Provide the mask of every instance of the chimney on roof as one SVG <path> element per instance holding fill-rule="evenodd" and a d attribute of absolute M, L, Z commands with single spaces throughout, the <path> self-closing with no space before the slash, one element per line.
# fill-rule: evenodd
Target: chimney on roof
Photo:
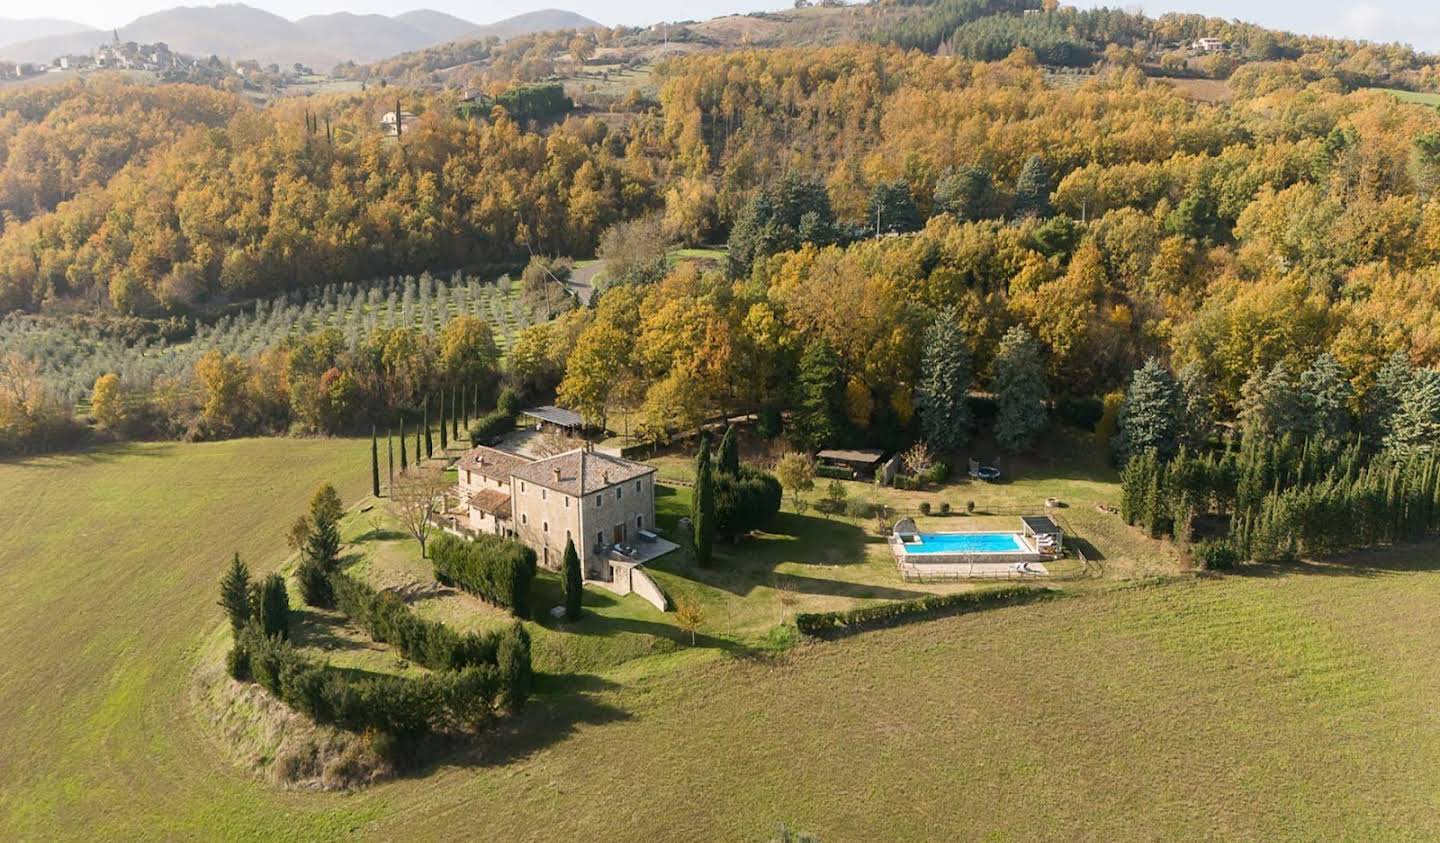
<path fill-rule="evenodd" d="M 561 476 L 561 469 L 559 465 L 555 465 L 552 469 L 555 481 L 559 481 Z"/>
<path fill-rule="evenodd" d="M 603 470 L 602 473 L 602 482 L 608 485 L 610 481 L 610 474 L 609 470 Z"/>

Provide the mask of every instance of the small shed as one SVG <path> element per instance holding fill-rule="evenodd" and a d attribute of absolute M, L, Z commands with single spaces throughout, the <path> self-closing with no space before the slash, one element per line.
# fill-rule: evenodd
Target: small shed
<path fill-rule="evenodd" d="M 877 449 L 829 449 L 819 451 L 816 456 L 822 466 L 849 469 L 854 477 L 868 477 L 873 475 L 884 459 L 885 452 Z"/>
<path fill-rule="evenodd" d="M 583 429 L 583 421 L 580 415 L 574 411 L 557 407 L 552 405 L 543 405 L 523 410 L 522 415 L 531 420 L 537 430 L 558 432 L 570 435 L 578 435 Z"/>
<path fill-rule="evenodd" d="M 1026 516 L 1022 517 L 1024 536 L 1033 541 L 1038 552 L 1043 554 L 1060 555 L 1063 550 L 1063 531 L 1049 515 L 1041 516 Z"/>

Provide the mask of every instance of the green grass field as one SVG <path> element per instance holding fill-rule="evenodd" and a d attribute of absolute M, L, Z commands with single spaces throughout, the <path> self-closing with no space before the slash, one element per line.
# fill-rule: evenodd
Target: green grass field
<path fill-rule="evenodd" d="M 1416 92 L 1399 89 L 1378 88 L 1374 89 L 1391 95 L 1403 102 L 1424 105 L 1434 107 L 1440 107 L 1440 93 Z"/>
<path fill-rule="evenodd" d="M 277 789 L 233 764 L 185 697 L 195 665 L 214 642 L 220 619 L 213 585 L 234 549 L 265 571 L 284 558 L 283 530 L 319 481 L 333 480 L 347 500 L 358 500 L 368 484 L 365 442 L 280 439 L 191 445 L 149 444 L 0 464 L 0 831 L 7 838 L 332 838 L 767 839 L 781 821 L 829 840 L 1012 838 L 1432 838 L 1440 833 L 1440 726 L 1432 707 L 1440 686 L 1440 551 L 1430 546 L 1362 556 L 1350 564 L 1263 568 L 1228 577 L 1089 582 L 1065 600 L 970 615 L 773 652 L 756 647 L 659 647 L 654 654 L 576 664 L 569 680 L 548 682 L 524 714 L 481 747 L 461 750 L 405 777 L 352 795 Z M 755 641 L 774 623 L 761 579 L 742 585 L 771 564 L 799 572 L 816 549 L 845 548 L 846 527 L 817 521 L 750 548 L 735 572 L 695 573 L 681 560 L 659 569 L 668 586 L 715 592 L 706 612 L 740 641 Z M 1036 492 L 1102 498 L 1114 490 L 1111 476 L 1091 476 L 1084 461 L 1038 459 L 993 494 L 1027 499 Z M 1073 504 L 1069 516 L 1117 561 L 1163 569 L 1168 548 L 1099 531 L 1103 513 Z M 649 609 L 593 603 L 595 637 L 640 620 Z M 863 589 L 867 574 L 836 561 L 836 582 Z"/>

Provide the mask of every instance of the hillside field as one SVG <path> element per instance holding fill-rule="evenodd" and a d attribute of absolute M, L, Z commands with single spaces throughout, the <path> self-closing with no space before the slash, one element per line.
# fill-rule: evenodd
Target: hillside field
<path fill-rule="evenodd" d="M 1253 568 L 1243 575 L 1097 584 L 1068 599 L 919 624 L 761 656 L 684 648 L 574 677 L 560 693 L 552 682 L 523 715 L 482 749 L 460 752 L 400 780 L 351 795 L 277 790 L 232 764 L 184 699 L 192 669 L 220 623 L 214 584 L 233 550 L 264 571 L 285 557 L 283 531 L 318 482 L 331 479 L 349 501 L 366 492 L 368 447 L 355 440 L 270 439 L 203 444 L 142 444 L 0 464 L 0 782 L 0 830 L 6 838 L 278 838 L 501 836 L 506 839 L 768 839 L 780 822 L 827 840 L 974 838 L 1429 838 L 1440 834 L 1440 724 L 1432 702 L 1440 692 L 1439 550 L 1430 546 L 1364 555 L 1350 563 Z"/>

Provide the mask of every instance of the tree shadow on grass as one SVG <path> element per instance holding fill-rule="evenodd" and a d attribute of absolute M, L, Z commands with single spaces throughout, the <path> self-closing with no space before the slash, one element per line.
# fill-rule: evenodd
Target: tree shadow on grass
<path fill-rule="evenodd" d="M 611 614 L 626 599 L 642 600 L 638 597 L 623 598 L 599 587 L 586 588 L 583 594 L 581 618 L 572 622 L 549 614 L 552 607 L 563 605 L 563 587 L 557 577 L 543 577 L 536 580 L 531 597 L 533 611 L 531 621 L 549 631 L 561 634 L 604 638 L 627 634 L 647 636 L 666 639 L 684 647 L 692 647 L 691 634 L 668 622 Z M 732 655 L 746 657 L 754 654 L 754 650 L 736 641 L 724 637 L 697 633 L 693 641 L 693 646 L 718 649 Z"/>
<path fill-rule="evenodd" d="M 294 646 L 324 651 L 345 651 L 358 652 L 374 649 L 366 643 L 354 638 L 350 624 L 343 616 L 306 607 L 292 609 L 290 615 L 290 639 Z"/>
<path fill-rule="evenodd" d="M 412 537 L 407 533 L 390 528 L 372 528 L 356 536 L 351 540 L 350 544 L 403 540 Z"/>
<path fill-rule="evenodd" d="M 500 719 L 481 734 L 456 740 L 454 736 L 434 735 L 427 737 L 419 747 L 417 762 L 401 775 L 410 778 L 424 778 L 445 766 L 482 767 L 503 766 L 532 756 L 549 747 L 563 742 L 582 725 L 600 725 L 631 720 L 633 715 L 601 698 L 599 694 L 617 687 L 611 682 L 589 675 L 555 677 L 556 682 L 543 674 L 536 677 L 538 687 L 562 684 L 566 690 L 559 693 L 533 695 L 519 714 Z"/>
<path fill-rule="evenodd" d="M 928 596 L 930 592 L 896 588 L 886 586 L 825 579 L 793 574 L 784 574 L 782 579 L 792 590 L 806 594 L 863 599 L 906 600 Z"/>
<path fill-rule="evenodd" d="M 1253 578 L 1277 578 L 1293 576 L 1317 576 L 1363 578 L 1374 578 L 1409 573 L 1424 573 L 1440 571 L 1440 540 L 1403 544 L 1380 548 L 1353 551 L 1330 557 L 1263 563 L 1245 564 L 1229 575 Z"/>

